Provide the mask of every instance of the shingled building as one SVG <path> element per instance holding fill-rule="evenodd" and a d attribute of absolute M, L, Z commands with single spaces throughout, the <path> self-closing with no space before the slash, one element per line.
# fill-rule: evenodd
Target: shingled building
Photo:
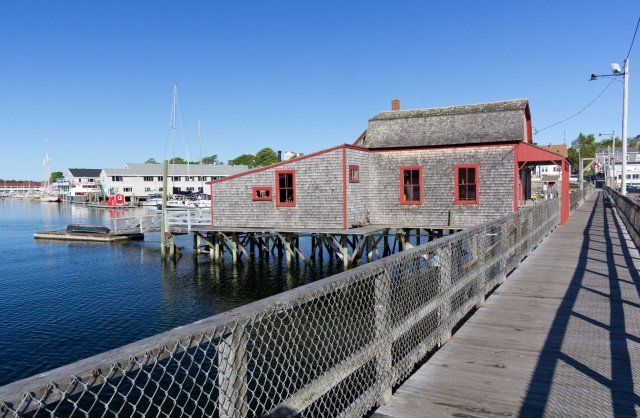
<path fill-rule="evenodd" d="M 369 120 L 368 128 L 353 145 L 342 145 L 269 166 L 252 170 L 212 182 L 212 226 L 235 228 L 314 229 L 325 228 L 346 229 L 368 225 L 381 225 L 400 228 L 426 228 L 453 224 L 457 227 L 467 227 L 514 212 L 524 201 L 530 188 L 530 173 L 527 167 L 535 163 L 558 164 L 568 171 L 568 163 L 562 155 L 533 146 L 530 110 L 527 99 L 430 109 L 399 110 L 399 100 L 392 101 L 392 110 L 380 113 Z M 563 221 L 568 213 L 568 181 L 563 208 Z"/>

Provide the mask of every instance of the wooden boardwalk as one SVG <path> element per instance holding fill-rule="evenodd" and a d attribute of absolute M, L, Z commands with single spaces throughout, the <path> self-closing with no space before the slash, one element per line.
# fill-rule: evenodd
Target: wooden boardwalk
<path fill-rule="evenodd" d="M 508 278 L 446 344 L 396 391 L 389 402 L 375 412 L 374 417 L 404 417 L 447 416 L 470 417 L 551 416 L 636 416 L 640 411 L 640 298 L 639 255 L 625 228 L 603 193 L 595 193 L 573 215 L 566 225 L 558 227 Z"/>

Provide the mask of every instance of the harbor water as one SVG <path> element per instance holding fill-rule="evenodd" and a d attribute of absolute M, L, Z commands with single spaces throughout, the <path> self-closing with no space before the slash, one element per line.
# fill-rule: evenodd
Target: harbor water
<path fill-rule="evenodd" d="M 266 261 L 245 262 L 237 267 L 228 261 L 218 265 L 212 264 L 207 256 L 193 257 L 191 253 L 191 236 L 180 236 L 176 242 L 188 251 L 176 264 L 160 262 L 159 233 L 147 234 L 144 241 L 111 244 L 101 243 L 33 240 L 33 232 L 60 229 L 71 223 L 111 225 L 111 218 L 136 215 L 150 209 L 107 210 L 77 205 L 3 199 L 0 205 L 0 385 L 63 365 L 239 306 L 319 279 L 341 271 L 340 262 L 313 265 L 295 264 L 290 269 L 275 256 Z"/>

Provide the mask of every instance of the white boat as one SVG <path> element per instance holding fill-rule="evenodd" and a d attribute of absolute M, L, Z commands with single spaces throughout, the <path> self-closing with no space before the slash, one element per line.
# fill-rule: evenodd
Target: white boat
<path fill-rule="evenodd" d="M 55 193 L 51 186 L 50 179 L 51 174 L 49 165 L 48 148 L 48 142 L 45 137 L 45 157 L 43 161 L 44 180 L 45 186 L 44 190 L 39 197 L 40 202 L 59 202 L 60 200 L 59 196 Z"/>
<path fill-rule="evenodd" d="M 59 202 L 60 200 L 61 199 L 57 196 L 53 195 L 44 195 L 40 197 L 40 201 L 43 202 Z"/>

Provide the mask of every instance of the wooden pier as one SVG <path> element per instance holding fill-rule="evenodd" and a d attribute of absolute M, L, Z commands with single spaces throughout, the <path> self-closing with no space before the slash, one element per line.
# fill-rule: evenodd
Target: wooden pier
<path fill-rule="evenodd" d="M 571 219 L 547 238 L 493 294 L 481 308 L 454 334 L 453 338 L 401 386 L 388 402 L 377 410 L 375 417 L 471 416 L 476 417 L 547 416 L 637 416 L 640 412 L 640 297 L 639 254 L 623 223 L 603 193 L 595 193 L 574 213 Z"/>
<path fill-rule="evenodd" d="M 374 260 L 393 254 L 453 233 L 461 229 L 448 226 L 440 227 L 395 227 L 374 225 L 348 229 L 299 229 L 277 230 L 265 228 L 232 228 L 214 229 L 209 226 L 196 226 L 191 229 L 194 237 L 194 252 L 209 254 L 213 262 L 221 262 L 227 253 L 234 264 L 243 258 L 250 259 L 257 257 L 261 259 L 273 256 L 284 258 L 289 266 L 294 260 L 301 260 L 305 263 L 311 263 L 325 258 L 341 260 L 344 268 L 348 268 L 361 262 Z M 301 240 L 308 240 L 307 245 L 301 245 Z"/>

